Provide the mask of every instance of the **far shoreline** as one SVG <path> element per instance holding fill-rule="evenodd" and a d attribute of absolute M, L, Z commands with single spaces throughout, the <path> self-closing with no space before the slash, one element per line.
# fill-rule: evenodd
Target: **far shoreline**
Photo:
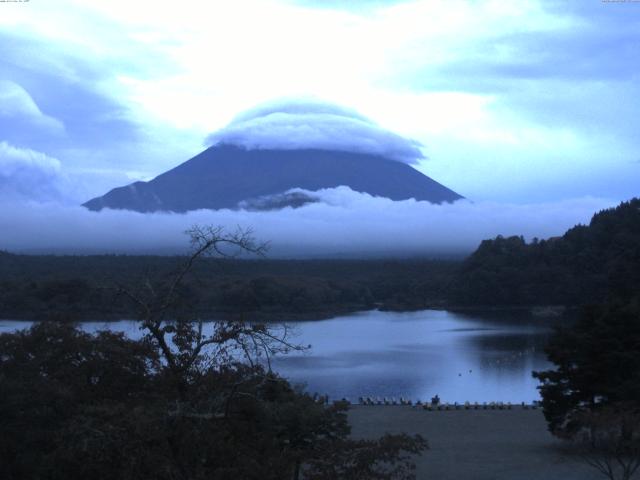
<path fill-rule="evenodd" d="M 194 322 L 201 318 L 206 322 L 235 320 L 240 321 L 271 323 L 319 321 L 335 319 L 340 317 L 375 312 L 406 313 L 412 313 L 424 311 L 442 311 L 454 313 L 479 315 L 488 314 L 515 314 L 526 315 L 531 322 L 563 321 L 572 316 L 578 308 L 574 306 L 554 305 L 513 305 L 487 306 L 433 305 L 424 307 L 408 308 L 393 308 L 386 305 L 379 305 L 374 308 L 370 308 L 361 305 L 340 309 L 333 309 L 325 311 L 294 312 L 260 311 L 235 312 L 229 311 L 213 311 L 194 313 Z M 72 323 L 86 322 L 91 323 L 109 323 L 123 321 L 137 321 L 133 314 L 128 318 L 118 314 L 103 314 L 92 312 L 86 315 L 79 313 L 67 318 L 63 315 L 58 315 L 43 317 L 37 314 L 28 316 L 23 313 L 8 312 L 0 314 L 0 321 L 32 322 L 47 321 L 62 321 Z"/>

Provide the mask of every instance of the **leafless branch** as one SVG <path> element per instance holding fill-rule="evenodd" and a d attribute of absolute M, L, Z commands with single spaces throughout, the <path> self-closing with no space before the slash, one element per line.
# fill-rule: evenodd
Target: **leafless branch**
<path fill-rule="evenodd" d="M 263 325 L 252 325 L 243 321 L 237 322 L 212 322 L 213 333 L 205 334 L 203 321 L 186 319 L 177 324 L 175 319 L 167 319 L 176 305 L 181 287 L 197 261 L 202 257 L 211 256 L 218 258 L 234 258 L 243 253 L 264 256 L 269 244 L 256 242 L 251 229 L 237 228 L 233 233 L 226 233 L 222 227 L 196 225 L 184 233 L 190 236 L 191 251 L 185 260 L 165 282 L 153 282 L 149 275 L 143 279 L 139 293 L 121 285 L 116 290 L 133 302 L 140 310 L 141 327 L 158 348 L 166 362 L 166 366 L 179 377 L 196 368 L 223 363 L 231 357 L 233 350 L 241 350 L 250 365 L 256 366 L 256 357 L 265 357 L 269 371 L 271 371 L 271 358 L 274 354 L 303 349 L 289 340 L 289 330 L 285 325 L 278 333 Z"/>

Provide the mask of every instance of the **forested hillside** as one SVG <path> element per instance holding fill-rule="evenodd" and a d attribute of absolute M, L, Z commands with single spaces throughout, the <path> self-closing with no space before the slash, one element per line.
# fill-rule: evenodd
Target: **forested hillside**
<path fill-rule="evenodd" d="M 465 261 L 451 286 L 450 301 L 455 304 L 474 305 L 548 305 L 553 304 L 576 305 L 599 302 L 616 298 L 627 300 L 640 292 L 640 199 L 635 198 L 612 209 L 602 211 L 594 215 L 589 225 L 578 225 L 567 231 L 563 236 L 544 240 L 534 240 L 528 244 L 522 237 L 497 238 L 483 241 L 477 250 Z"/>
<path fill-rule="evenodd" d="M 185 283 L 183 295 L 200 315 L 211 318 L 217 316 L 237 318 L 241 315 L 254 319 L 319 318 L 377 307 L 391 309 L 416 309 L 445 304 L 445 288 L 459 263 L 446 261 L 414 260 L 236 260 L 204 259 L 193 269 L 193 273 Z M 108 319 L 131 318 L 137 313 L 128 299 L 115 295 L 118 285 L 132 287 L 143 285 L 147 279 L 158 280 L 167 276 L 185 260 L 181 257 L 139 256 L 32 256 L 3 253 L 0 257 L 0 318 L 33 319 Z"/>

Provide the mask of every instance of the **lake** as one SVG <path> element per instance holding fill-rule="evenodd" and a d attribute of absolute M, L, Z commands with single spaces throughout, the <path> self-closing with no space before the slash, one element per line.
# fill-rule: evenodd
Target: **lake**
<path fill-rule="evenodd" d="M 532 378 L 531 371 L 551 368 L 542 350 L 552 330 L 522 314 L 511 313 L 507 315 L 494 313 L 464 314 L 435 310 L 425 310 L 416 312 L 393 312 L 367 311 L 320 321 L 291 322 L 298 343 L 313 346 L 310 350 L 275 358 L 272 364 L 274 369 L 295 383 L 305 384 L 308 391 L 328 395 L 333 399 L 345 397 L 355 402 L 359 396 L 407 398 L 427 400 L 437 393 L 444 402 L 529 402 L 539 399 L 536 380 Z M 133 337 L 139 336 L 137 324 L 132 321 L 84 322 L 82 327 L 88 331 L 107 329 L 123 331 Z M 27 322 L 0 320 L 0 333 L 28 326 Z"/>

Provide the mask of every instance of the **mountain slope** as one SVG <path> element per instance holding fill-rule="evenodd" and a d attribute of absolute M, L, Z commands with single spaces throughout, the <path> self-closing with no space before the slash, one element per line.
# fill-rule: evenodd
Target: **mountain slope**
<path fill-rule="evenodd" d="M 136 210 L 141 212 L 168 211 L 181 212 L 204 208 L 209 209 L 236 208 L 239 203 L 283 193 L 291 188 L 299 188 L 311 191 L 347 185 L 353 190 L 396 200 L 412 198 L 437 203 L 456 201 L 461 196 L 405 164 L 374 155 L 314 149 L 300 150 L 248 150 L 228 145 L 220 145 L 209 148 L 193 158 L 147 182 L 136 182 L 127 186 L 113 189 L 105 195 L 86 202 L 84 206 L 92 210 L 100 210 L 104 208 Z"/>

